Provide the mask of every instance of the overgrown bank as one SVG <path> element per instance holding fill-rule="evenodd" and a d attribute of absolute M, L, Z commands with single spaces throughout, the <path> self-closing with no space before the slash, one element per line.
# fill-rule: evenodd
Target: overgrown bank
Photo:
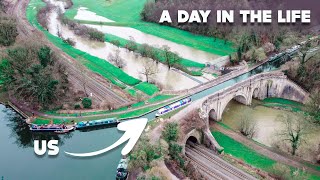
<path fill-rule="evenodd" d="M 30 23 L 37 28 L 43 32 L 52 43 L 56 46 L 61 49 L 73 58 L 79 61 L 89 69 L 99 74 L 124 90 L 128 86 L 133 86 L 143 92 L 147 94 L 151 95 L 158 91 L 158 89 L 154 84 L 144 83 L 149 89 L 153 90 L 153 92 L 146 92 L 145 89 L 138 86 L 141 82 L 141 81 L 132 77 L 125 73 L 120 69 L 114 66 L 108 62 L 104 60 L 90 55 L 74 48 L 69 44 L 61 39 L 51 34 L 47 31 L 38 23 L 37 18 L 37 13 L 39 9 L 43 8 L 46 4 L 40 0 L 31 0 L 29 5 L 27 9 L 27 17 Z"/>

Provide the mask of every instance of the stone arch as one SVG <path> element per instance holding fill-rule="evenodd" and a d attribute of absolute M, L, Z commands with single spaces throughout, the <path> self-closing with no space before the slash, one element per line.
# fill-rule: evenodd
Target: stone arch
<path fill-rule="evenodd" d="M 252 98 L 259 98 L 260 89 L 261 88 L 257 87 L 253 89 L 252 93 L 251 97 L 252 95 Z"/>
<path fill-rule="evenodd" d="M 194 136 L 189 136 L 189 137 L 186 142 L 186 143 L 191 142 L 197 144 L 199 144 L 198 139 Z"/>
<path fill-rule="evenodd" d="M 249 100 L 247 96 L 246 98 L 246 95 L 239 93 L 236 94 L 230 98 L 227 99 L 224 104 L 221 105 L 220 112 L 217 118 L 217 120 L 221 120 L 222 118 L 223 113 L 228 104 L 234 99 L 235 100 L 240 103 L 244 104 L 245 105 L 249 105 Z"/>
<path fill-rule="evenodd" d="M 217 118 L 218 116 L 217 111 L 215 109 L 211 109 L 209 112 L 209 122 L 210 120 L 217 121 L 218 119 Z"/>
<path fill-rule="evenodd" d="M 192 139 L 197 141 L 198 144 L 202 144 L 203 136 L 203 134 L 201 130 L 196 129 L 192 129 L 189 133 L 186 134 L 182 140 L 183 140 L 182 144 L 184 144 L 182 151 L 183 154 L 185 154 L 185 145 L 187 144 L 188 140 Z"/>

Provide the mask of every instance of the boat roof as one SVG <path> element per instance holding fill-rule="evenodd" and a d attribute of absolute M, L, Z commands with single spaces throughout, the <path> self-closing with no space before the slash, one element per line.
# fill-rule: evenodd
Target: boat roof
<path fill-rule="evenodd" d="M 99 123 L 108 121 L 112 120 L 116 120 L 116 118 L 109 118 L 105 119 L 98 120 L 86 121 L 82 121 L 77 124 L 79 124 L 94 123 Z"/>

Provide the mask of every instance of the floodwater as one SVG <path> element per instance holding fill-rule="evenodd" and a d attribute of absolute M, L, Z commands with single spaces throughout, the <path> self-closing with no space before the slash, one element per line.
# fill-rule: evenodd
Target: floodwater
<path fill-rule="evenodd" d="M 84 24 L 89 27 L 95 28 L 100 31 L 105 33 L 110 34 L 129 40 L 132 38 L 139 44 L 147 44 L 159 48 L 165 45 L 169 46 L 172 51 L 178 53 L 182 57 L 186 59 L 192 60 L 196 62 L 203 63 L 209 62 L 214 63 L 215 59 L 219 58 L 220 56 L 186 46 L 163 39 L 156 36 L 144 33 L 136 29 L 128 27 L 113 26 L 101 25 L 96 25 Z M 85 8 L 86 7 L 82 7 L 78 9 L 77 14 L 74 19 L 81 20 L 93 21 L 102 22 L 115 22 L 105 17 L 96 15 L 96 13 L 90 11 Z"/>
<path fill-rule="evenodd" d="M 88 10 L 84 7 L 80 7 L 77 12 L 76 17 L 75 15 L 74 19 L 79 20 L 92 21 L 92 20 L 100 22 L 115 22 L 111 20 L 102 16 L 100 16 L 95 13 Z"/>
<path fill-rule="evenodd" d="M 89 152 L 99 150 L 111 145 L 122 136 L 122 132 L 118 132 L 117 128 L 104 129 L 87 132 L 83 132 L 75 131 L 69 134 L 61 135 L 37 133 L 31 133 L 27 125 L 20 116 L 10 109 L 0 104 L 0 140 L 1 144 L 0 155 L 0 179 L 2 176 L 4 180 L 10 180 L 29 179 L 38 180 L 45 179 L 49 180 L 64 179 L 114 179 L 117 166 L 120 159 L 121 158 L 120 151 L 124 146 L 123 145 L 111 151 L 99 156 L 90 158 L 74 158 L 66 155 L 63 151 L 76 152 Z M 34 153 L 33 144 L 33 140 L 50 140 L 52 139 L 59 140 L 59 147 L 60 151 L 58 156 L 49 157 L 48 155 L 38 156 Z"/>
<path fill-rule="evenodd" d="M 64 39 L 71 38 L 75 43 L 75 48 L 94 56 L 98 57 L 107 61 L 110 54 L 115 55 L 117 50 L 119 50 L 119 56 L 124 60 L 126 65 L 121 69 L 131 76 L 146 82 L 146 77 L 142 74 L 144 67 L 146 63 L 152 61 L 152 59 L 142 57 L 135 53 L 131 52 L 124 48 L 118 48 L 118 47 L 106 42 L 99 42 L 91 41 L 85 38 L 80 37 L 74 34 L 74 32 L 70 30 L 65 26 L 61 25 L 61 24 L 57 19 L 58 14 L 54 11 L 50 14 L 49 28 L 49 32 L 57 37 L 58 31 Z M 206 79 L 201 79 L 201 82 L 194 80 L 184 75 L 179 71 L 169 70 L 166 65 L 159 63 L 152 62 L 157 73 L 153 75 L 150 79 L 156 83 L 159 86 L 166 90 L 181 90 L 193 87 L 198 85 L 202 82 L 206 82 Z"/>
<path fill-rule="evenodd" d="M 253 139 L 258 142 L 267 146 L 271 147 L 275 147 L 277 146 L 284 151 L 287 151 L 291 149 L 289 145 L 282 142 L 279 138 L 278 134 L 284 127 L 282 123 L 277 119 L 277 116 L 285 113 L 289 114 L 293 114 L 292 112 L 270 108 L 258 104 L 261 102 L 255 99 L 252 106 L 246 106 L 235 101 L 231 101 L 228 105 L 222 117 L 223 118 L 222 122 L 236 131 L 239 126 L 241 117 L 245 113 L 250 113 L 250 118 L 256 123 L 257 131 L 256 135 Z M 311 134 L 306 135 L 306 143 L 303 143 L 299 148 L 297 152 L 299 156 L 304 159 L 309 161 L 313 161 L 316 153 L 318 149 L 318 145 L 320 144 L 320 137 L 319 133 L 320 131 L 320 127 L 316 125 L 315 129 L 310 130 Z"/>

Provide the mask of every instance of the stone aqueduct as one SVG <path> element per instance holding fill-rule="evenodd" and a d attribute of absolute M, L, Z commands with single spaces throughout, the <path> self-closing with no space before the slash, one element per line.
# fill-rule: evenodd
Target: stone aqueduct
<path fill-rule="evenodd" d="M 211 149 L 217 150 L 222 149 L 212 136 L 209 129 L 209 121 L 212 120 L 220 121 L 222 119 L 222 115 L 226 107 L 231 100 L 235 100 L 243 104 L 247 105 L 251 105 L 253 97 L 254 98 L 262 100 L 268 97 L 278 97 L 304 103 L 308 100 L 309 93 L 299 86 L 290 80 L 281 72 L 273 72 L 269 73 L 262 73 L 251 77 L 241 82 L 234 85 L 221 90 L 201 99 L 196 102 L 192 104 L 193 108 L 199 109 L 199 113 L 200 117 L 207 125 L 206 130 L 201 130 L 193 129 L 183 136 L 183 145 L 191 137 L 196 138 L 198 142 L 201 142 Z"/>

